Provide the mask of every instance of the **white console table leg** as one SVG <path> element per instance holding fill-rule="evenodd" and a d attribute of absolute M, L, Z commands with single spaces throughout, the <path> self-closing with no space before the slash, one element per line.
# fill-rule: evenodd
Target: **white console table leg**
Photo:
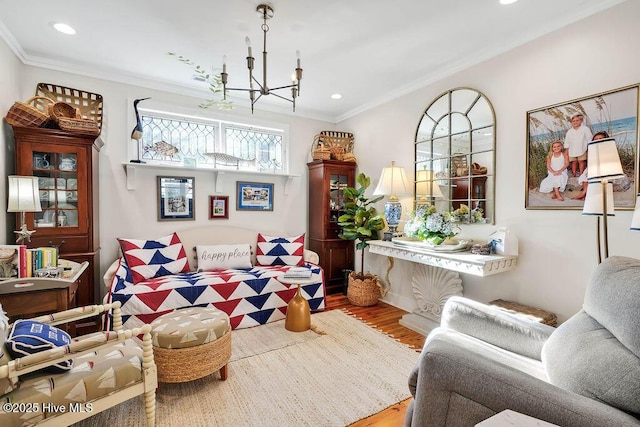
<path fill-rule="evenodd" d="M 439 325 L 443 306 L 448 298 L 455 295 L 462 295 L 463 288 L 461 280 L 457 272 L 437 267 L 421 264 L 415 264 L 414 267 L 412 281 L 412 286 L 414 294 L 418 307 L 415 311 L 403 316 L 399 323 L 404 326 L 409 328 L 426 336 L 430 331 Z"/>

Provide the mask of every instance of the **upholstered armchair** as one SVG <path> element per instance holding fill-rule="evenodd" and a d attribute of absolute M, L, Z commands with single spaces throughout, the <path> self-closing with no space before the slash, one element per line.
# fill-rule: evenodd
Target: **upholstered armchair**
<path fill-rule="evenodd" d="M 461 297 L 452 297 L 444 306 L 441 325 L 428 335 L 418 363 L 410 375 L 409 387 L 414 398 L 407 411 L 406 426 L 471 426 L 504 410 L 509 409 L 561 426 L 640 426 L 640 260 L 621 257 L 610 257 L 598 266 L 587 287 L 582 309 L 556 329 L 509 314 L 499 309 Z"/>
<path fill-rule="evenodd" d="M 0 306 L 0 401 L 3 406 L 0 412 L 0 425 L 6 427 L 34 425 L 53 426 L 69 425 L 139 395 L 144 395 L 144 406 L 140 410 L 145 412 L 148 426 L 155 426 L 155 391 L 158 386 L 149 325 L 130 330 L 122 330 L 120 302 L 112 304 L 83 307 L 24 321 L 16 321 L 15 325 L 29 325 L 29 331 L 45 331 L 44 335 L 53 336 L 69 343 L 61 346 L 44 344 L 53 348 L 37 351 L 41 346 L 40 336 L 34 338 L 9 326 L 3 320 Z M 98 315 L 112 309 L 114 317 L 114 331 L 100 332 L 70 339 L 64 330 L 54 327 L 60 324 Z M 16 348 L 33 354 L 15 357 Z M 62 372 L 50 373 L 54 367 Z M 137 336 L 142 336 L 141 344 Z"/>

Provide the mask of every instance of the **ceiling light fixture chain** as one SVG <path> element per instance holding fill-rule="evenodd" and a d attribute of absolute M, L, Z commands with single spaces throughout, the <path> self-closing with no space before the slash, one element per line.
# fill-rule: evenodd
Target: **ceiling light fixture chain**
<path fill-rule="evenodd" d="M 267 82 L 267 34 L 269 27 L 266 21 L 274 16 L 274 9 L 270 6 L 265 4 L 261 4 L 255 9 L 262 16 L 263 22 L 261 26 L 263 33 L 263 47 L 262 58 L 263 62 L 262 67 L 263 71 L 262 80 L 262 84 L 253 74 L 255 59 L 252 55 L 252 49 L 249 37 L 244 38 L 248 48 L 247 65 L 249 72 L 249 88 L 227 88 L 228 75 L 226 71 L 226 57 L 223 57 L 223 67 L 221 77 L 223 88 L 224 100 L 226 100 L 226 95 L 227 91 L 248 91 L 251 103 L 251 110 L 253 115 L 254 109 L 254 104 L 264 95 L 273 95 L 281 99 L 291 102 L 293 106 L 293 110 L 295 113 L 295 103 L 296 99 L 300 94 L 300 81 L 302 78 L 302 69 L 300 65 L 300 52 L 296 51 L 297 62 L 296 63 L 295 73 L 292 78 L 292 84 L 273 88 L 269 88 Z M 282 89 L 291 89 L 291 99 L 273 92 Z M 254 83 L 259 87 L 255 88 Z"/>

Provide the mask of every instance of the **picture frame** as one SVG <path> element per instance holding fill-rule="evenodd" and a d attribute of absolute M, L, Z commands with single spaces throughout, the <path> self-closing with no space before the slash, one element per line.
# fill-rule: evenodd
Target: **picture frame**
<path fill-rule="evenodd" d="M 274 199 L 274 183 L 243 182 L 237 181 L 237 201 L 236 210 L 243 211 L 273 211 Z"/>
<path fill-rule="evenodd" d="M 630 210 L 634 208 L 638 186 L 638 135 L 639 85 L 636 84 L 533 110 L 527 111 L 526 181 L 525 188 L 525 209 L 572 209 L 579 210 L 583 209 L 586 184 L 581 183 L 586 179 L 588 159 L 584 160 L 581 168 L 581 156 L 569 158 L 566 185 L 558 198 L 553 187 L 562 190 L 562 186 L 550 186 L 548 181 L 543 183 L 544 179 L 551 175 L 547 168 L 547 159 L 553 142 L 560 141 L 565 148 L 567 132 L 573 128 L 571 118 L 577 115 L 576 124 L 582 121 L 581 125 L 572 131 L 574 135 L 578 132 L 584 132 L 590 140 L 597 134 L 603 131 L 611 138 L 615 139 L 624 173 L 626 177 L 611 181 L 614 187 L 613 196 L 615 209 Z M 570 157 L 571 150 L 564 148 Z M 575 175 L 572 171 L 575 164 Z M 586 126 L 587 130 L 581 128 Z"/>
<path fill-rule="evenodd" d="M 228 196 L 209 196 L 209 219 L 229 219 L 229 206 L 228 202 L 229 198 Z"/>
<path fill-rule="evenodd" d="M 195 220 L 195 177 L 157 176 L 157 183 L 158 205 L 158 221 L 183 220 Z"/>

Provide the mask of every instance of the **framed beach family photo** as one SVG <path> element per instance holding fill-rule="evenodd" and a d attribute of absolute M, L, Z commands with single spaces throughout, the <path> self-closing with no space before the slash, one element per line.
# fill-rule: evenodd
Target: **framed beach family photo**
<path fill-rule="evenodd" d="M 237 182 L 237 203 L 236 210 L 273 211 L 273 203 L 274 183 L 241 182 Z"/>
<path fill-rule="evenodd" d="M 195 178 L 191 177 L 179 177 L 157 176 L 158 198 L 158 221 L 179 220 L 195 220 L 194 201 L 194 194 Z"/>
<path fill-rule="evenodd" d="M 613 197 L 615 209 L 633 209 L 635 204 L 637 188 L 639 86 L 637 84 L 533 110 L 527 112 L 527 136 L 525 209 L 583 209 L 587 186 L 586 181 L 588 160 L 586 145 L 592 140 L 606 138 L 614 138 L 625 177 L 613 180 Z"/>

